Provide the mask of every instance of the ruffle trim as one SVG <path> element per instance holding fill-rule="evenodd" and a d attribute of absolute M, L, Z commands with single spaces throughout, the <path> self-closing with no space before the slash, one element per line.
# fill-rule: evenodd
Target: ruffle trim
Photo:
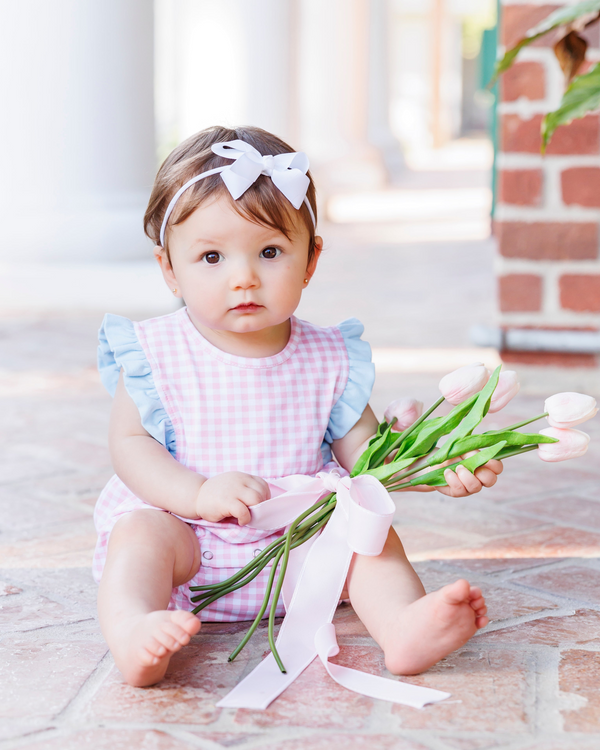
<path fill-rule="evenodd" d="M 133 322 L 122 316 L 106 313 L 99 331 L 98 367 L 102 383 L 110 394 L 114 397 L 121 369 L 124 374 L 124 383 L 127 391 L 139 410 L 142 425 L 151 436 L 167 448 L 172 455 L 176 456 L 176 441 L 174 428 L 156 389 L 150 365 L 135 332 Z"/>
<path fill-rule="evenodd" d="M 364 326 L 355 318 L 351 318 L 340 323 L 337 327 L 343 337 L 349 360 L 349 371 L 348 380 L 344 391 L 332 409 L 328 426 L 325 436 L 325 442 L 330 444 L 334 440 L 340 439 L 345 436 L 360 418 L 370 399 L 375 377 L 375 368 L 371 360 L 371 346 L 360 338 L 364 330 Z"/>

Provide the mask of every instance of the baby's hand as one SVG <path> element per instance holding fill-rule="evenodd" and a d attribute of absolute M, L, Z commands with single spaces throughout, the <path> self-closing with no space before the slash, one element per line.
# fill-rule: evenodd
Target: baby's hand
<path fill-rule="evenodd" d="M 484 487 L 490 488 L 496 483 L 498 476 L 503 470 L 503 463 L 499 460 L 493 459 L 476 469 L 474 475 L 463 466 L 458 466 L 456 471 L 448 469 L 443 473 L 448 486 L 432 487 L 422 485 L 412 488 L 418 491 L 428 492 L 436 490 L 445 495 L 456 498 L 468 496 L 479 492 Z M 462 458 L 466 458 L 474 453 L 469 453 Z"/>
<path fill-rule="evenodd" d="M 262 478 L 241 472 L 227 472 L 208 479 L 200 486 L 195 502 L 195 510 L 198 517 L 211 522 L 217 522 L 225 518 L 232 517 L 237 519 L 240 526 L 246 525 L 251 520 L 250 506 L 256 505 L 270 498 L 270 491 L 267 483 Z"/>

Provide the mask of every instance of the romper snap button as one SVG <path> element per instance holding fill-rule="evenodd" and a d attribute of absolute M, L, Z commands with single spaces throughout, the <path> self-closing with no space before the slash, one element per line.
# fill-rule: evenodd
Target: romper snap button
<path fill-rule="evenodd" d="M 261 549 L 255 549 L 253 554 L 254 554 L 255 559 L 262 551 Z"/>
<path fill-rule="evenodd" d="M 203 558 L 209 560 L 213 559 L 214 555 L 213 554 L 210 550 L 208 550 L 203 553 Z"/>

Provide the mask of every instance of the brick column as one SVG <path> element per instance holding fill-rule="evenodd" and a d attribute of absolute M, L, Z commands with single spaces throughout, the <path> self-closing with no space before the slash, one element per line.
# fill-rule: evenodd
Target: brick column
<path fill-rule="evenodd" d="M 499 321 L 502 328 L 535 328 L 561 330 L 600 330 L 600 270 L 599 247 L 600 197 L 600 117 L 595 113 L 557 130 L 544 157 L 540 153 L 540 125 L 543 114 L 557 106 L 563 92 L 563 76 L 552 49 L 555 40 L 550 34 L 522 51 L 513 67 L 501 78 L 501 99 L 498 110 L 500 138 L 498 160 L 498 201 L 494 228 L 498 239 L 497 273 L 499 293 Z M 501 27 L 501 45 L 512 45 L 531 27 L 561 5 L 543 5 L 515 0 L 503 0 Z M 504 353 L 504 360 L 533 364 L 553 364 L 598 367 L 598 357 L 593 354 L 566 354 L 510 351 Z M 589 62 L 600 60 L 598 25 L 587 32 Z"/>

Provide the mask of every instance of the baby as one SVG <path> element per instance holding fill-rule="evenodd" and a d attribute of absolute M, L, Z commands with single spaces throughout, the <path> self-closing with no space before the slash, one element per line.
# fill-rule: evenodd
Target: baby
<path fill-rule="evenodd" d="M 364 328 L 355 318 L 325 329 L 293 317 L 303 292 L 315 272 L 324 242 L 316 233 L 315 191 L 305 154 L 295 152 L 278 137 L 259 129 L 213 127 L 191 137 L 175 149 L 159 169 L 145 218 L 145 231 L 156 244 L 154 253 L 170 290 L 186 304 L 176 313 L 136 323 L 120 316 L 106 315 L 100 332 L 99 365 L 103 382 L 114 397 L 108 438 L 115 473 L 101 494 L 94 515 L 99 536 L 94 563 L 101 628 L 119 669 L 131 685 L 151 686 L 163 677 L 172 654 L 185 646 L 202 627 L 189 602 L 189 586 L 219 582 L 234 574 L 281 533 L 247 528 L 251 507 L 270 497 L 269 480 L 295 474 L 313 475 L 339 465 L 350 471 L 379 424 L 368 403 L 374 378 L 369 346 L 359 338 Z M 482 592 L 463 579 L 427 595 L 392 528 L 381 556 L 354 556 L 343 594 L 384 652 L 386 666 L 393 674 L 420 673 L 463 644 L 488 621 Z M 257 616 L 269 566 L 251 584 L 216 601 L 202 612 L 203 621 L 249 620 Z M 437 490 L 456 498 L 493 486 L 503 465 L 492 460 L 473 474 L 463 467 L 445 472 L 448 486 Z"/>

